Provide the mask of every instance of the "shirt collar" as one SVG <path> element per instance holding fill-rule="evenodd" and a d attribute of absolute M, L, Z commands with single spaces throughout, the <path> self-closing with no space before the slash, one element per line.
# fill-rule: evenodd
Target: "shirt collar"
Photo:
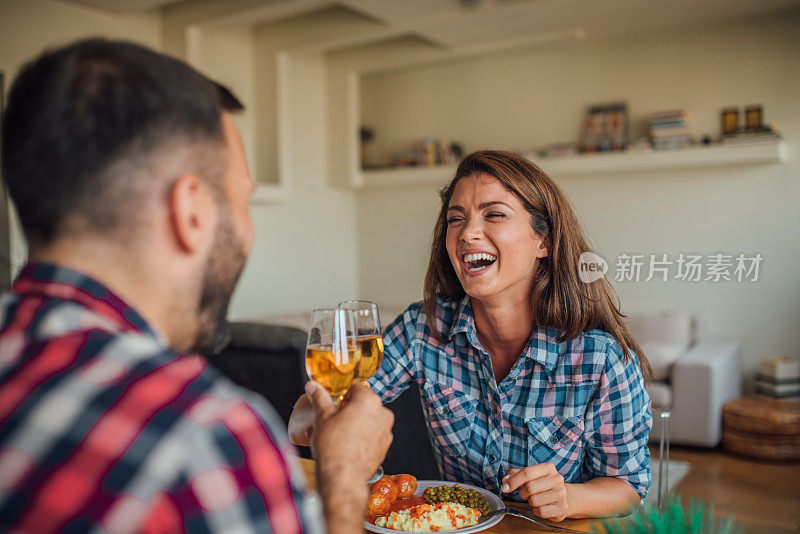
<path fill-rule="evenodd" d="M 472 310 L 470 296 L 464 295 L 459 302 L 453 317 L 449 332 L 446 336 L 451 340 L 457 333 L 463 333 L 470 337 L 470 333 L 475 334 L 474 318 Z"/>
<path fill-rule="evenodd" d="M 530 340 L 521 357 L 530 359 L 542 365 L 549 376 L 554 371 L 558 362 L 560 348 L 557 339 L 559 333 L 557 329 L 537 325 L 533 330 Z M 470 297 L 466 294 L 460 301 L 454 315 L 449 332 L 446 337 L 451 340 L 458 334 L 463 334 L 470 343 L 476 348 L 480 346 L 475 325 L 473 312 Z"/>
<path fill-rule="evenodd" d="M 17 295 L 36 294 L 46 297 L 72 301 L 81 305 L 93 312 L 101 315 L 117 324 L 122 331 L 139 333 L 152 336 L 164 342 L 165 338 L 136 311 L 109 289 L 96 280 L 65 267 L 46 263 L 29 263 L 23 268 L 11 287 L 11 291 Z"/>

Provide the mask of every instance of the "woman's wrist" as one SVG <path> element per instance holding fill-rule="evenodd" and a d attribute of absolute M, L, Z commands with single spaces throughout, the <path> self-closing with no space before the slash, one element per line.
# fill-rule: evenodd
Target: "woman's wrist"
<path fill-rule="evenodd" d="M 583 483 L 565 484 L 565 489 L 567 493 L 567 512 L 566 517 L 576 519 L 583 518 L 620 516 L 629 513 L 639 500 L 639 496 L 627 482 L 611 477 L 599 477 Z"/>
<path fill-rule="evenodd" d="M 580 487 L 579 489 L 580 484 L 565 483 L 564 485 L 567 496 L 566 498 L 567 506 L 567 510 L 565 516 L 567 518 L 578 518 L 583 516 L 580 515 L 580 505 L 578 504 L 580 496 Z"/>

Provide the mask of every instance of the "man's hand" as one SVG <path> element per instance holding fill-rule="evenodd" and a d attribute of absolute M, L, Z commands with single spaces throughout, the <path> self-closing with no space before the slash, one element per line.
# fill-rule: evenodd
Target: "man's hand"
<path fill-rule="evenodd" d="M 357 384 L 351 387 L 338 409 L 326 391 L 316 383 L 308 382 L 306 392 L 314 413 L 314 428 L 311 444 L 317 459 L 317 485 L 323 500 L 326 522 L 329 534 L 360 532 L 368 494 L 366 482 L 382 462 L 392 440 L 391 430 L 394 420 L 392 412 L 382 406 L 380 398 L 365 385 Z"/>
<path fill-rule="evenodd" d="M 564 479 L 558 472 L 552 463 L 543 463 L 521 469 L 509 469 L 503 480 L 502 491 L 508 493 L 519 488 L 520 496 L 528 501 L 537 516 L 558 522 L 562 521 L 570 515 L 570 502 L 568 488 L 569 484 L 565 484 Z"/>

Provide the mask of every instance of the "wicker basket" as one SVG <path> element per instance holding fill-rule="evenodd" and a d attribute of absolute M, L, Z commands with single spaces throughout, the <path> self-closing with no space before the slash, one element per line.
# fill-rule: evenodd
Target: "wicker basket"
<path fill-rule="evenodd" d="M 753 457 L 774 460 L 800 460 L 800 403 L 759 396 L 738 398 L 725 404 L 723 408 L 723 447 L 733 452 Z"/>

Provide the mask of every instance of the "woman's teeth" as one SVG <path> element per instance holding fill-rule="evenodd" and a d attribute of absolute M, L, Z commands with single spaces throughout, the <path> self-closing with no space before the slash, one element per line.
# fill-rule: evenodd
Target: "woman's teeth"
<path fill-rule="evenodd" d="M 475 262 L 479 260 L 487 260 L 492 262 L 496 260 L 496 256 L 486 253 L 471 253 L 473 254 L 468 254 L 464 256 L 464 261 L 470 263 Z"/>
<path fill-rule="evenodd" d="M 497 257 L 488 253 L 472 253 L 464 256 L 464 262 L 468 264 L 467 268 L 470 272 L 474 272 L 482 270 L 488 267 L 496 261 Z"/>

